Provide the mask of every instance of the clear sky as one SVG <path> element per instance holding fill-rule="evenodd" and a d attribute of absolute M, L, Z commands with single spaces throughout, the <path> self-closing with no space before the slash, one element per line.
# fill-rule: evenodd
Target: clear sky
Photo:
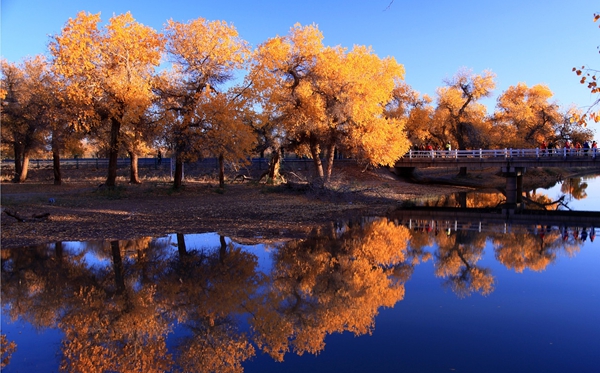
<path fill-rule="evenodd" d="M 487 68 L 497 75 L 495 97 L 485 102 L 492 111 L 496 97 L 510 86 L 522 82 L 530 86 L 541 83 L 549 86 L 561 106 L 575 105 L 583 108 L 593 103 L 593 98 L 571 70 L 575 66 L 587 65 L 600 69 L 600 56 L 597 48 L 600 44 L 599 23 L 593 23 L 593 14 L 600 11 L 600 2 L 589 0 L 383 0 L 170 0 L 163 1 L 151 0 L 1 0 L 1 56 L 16 63 L 24 57 L 47 53 L 48 36 L 59 33 L 67 20 L 83 10 L 93 13 L 100 12 L 104 22 L 113 15 L 130 11 L 137 21 L 161 31 L 168 18 L 183 22 L 200 17 L 210 20 L 222 20 L 234 25 L 242 38 L 255 46 L 275 35 L 285 35 L 294 24 L 317 24 L 324 36 L 324 44 L 330 46 L 369 45 L 381 57 L 392 56 L 406 68 L 406 81 L 416 90 L 434 97 L 436 88 L 443 85 L 444 79 L 451 77 L 463 66 L 478 74 Z"/>

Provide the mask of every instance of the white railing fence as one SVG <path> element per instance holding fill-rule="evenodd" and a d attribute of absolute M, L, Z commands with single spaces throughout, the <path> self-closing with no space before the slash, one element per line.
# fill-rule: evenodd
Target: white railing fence
<path fill-rule="evenodd" d="M 532 149 L 518 149 L 507 148 L 501 149 L 451 150 L 430 150 L 420 151 L 411 150 L 406 154 L 404 158 L 452 158 L 456 159 L 461 158 L 532 158 L 539 159 L 543 157 L 561 157 L 566 158 L 570 156 L 575 157 L 590 157 L 594 160 L 598 153 L 597 148 L 587 149 L 569 149 L 565 148 L 559 149 L 542 149 L 538 148 Z"/>

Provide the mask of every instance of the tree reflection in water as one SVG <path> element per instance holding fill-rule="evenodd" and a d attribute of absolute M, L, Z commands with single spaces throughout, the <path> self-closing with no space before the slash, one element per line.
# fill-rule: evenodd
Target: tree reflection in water
<path fill-rule="evenodd" d="M 350 331 L 357 335 L 369 333 L 374 325 L 374 319 L 380 307 L 391 307 L 404 297 L 404 283 L 410 276 L 413 264 L 406 260 L 410 258 L 406 251 L 408 235 L 408 230 L 384 219 L 378 219 L 368 222 L 338 226 L 331 226 L 315 231 L 305 240 L 286 243 L 274 253 L 274 267 L 265 295 L 265 304 L 252 319 L 251 323 L 255 331 L 258 345 L 278 361 L 282 361 L 284 354 L 292 348 L 298 355 L 305 352 L 316 353 L 323 349 L 325 336 L 330 333 Z"/>
<path fill-rule="evenodd" d="M 259 270 L 257 257 L 223 236 L 215 247 L 190 247 L 183 235 L 173 236 L 172 240 L 143 238 L 139 240 L 83 243 L 77 251 L 61 243 L 29 249 L 2 250 L 2 298 L 5 314 L 13 320 L 22 319 L 39 329 L 59 328 L 64 334 L 61 344 L 61 370 L 73 372 L 127 371 L 131 372 L 195 371 L 243 372 L 243 363 L 258 353 L 266 353 L 276 360 L 283 361 L 286 353 L 318 353 L 324 348 L 326 335 L 348 331 L 360 335 L 371 333 L 375 325 L 375 318 L 382 307 L 391 307 L 404 298 L 405 284 L 419 263 L 433 259 L 435 275 L 444 279 L 443 284 L 462 297 L 477 293 L 486 295 L 493 291 L 495 279 L 490 269 L 479 265 L 488 236 L 493 245 L 497 259 L 506 267 L 521 273 L 526 268 L 539 271 L 555 260 L 560 250 L 574 256 L 581 242 L 575 239 L 562 240 L 562 234 L 545 227 L 516 229 L 508 234 L 487 234 L 463 226 L 458 230 L 445 230 L 440 222 L 422 221 L 408 229 L 385 218 L 374 218 L 350 223 L 334 224 L 314 230 L 305 240 L 293 241 L 272 247 L 272 266 L 268 274 Z M 3 335 L 3 359 L 10 356 L 10 342 Z"/>

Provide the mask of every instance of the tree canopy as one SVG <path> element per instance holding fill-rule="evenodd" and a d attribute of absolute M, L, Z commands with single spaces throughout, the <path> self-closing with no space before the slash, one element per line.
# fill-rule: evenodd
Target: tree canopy
<path fill-rule="evenodd" d="M 592 134 L 580 128 L 587 115 L 571 108 L 563 108 L 551 100 L 553 93 L 547 85 L 518 83 L 499 95 L 495 112 L 490 115 L 481 100 L 491 96 L 496 84 L 496 75 L 490 71 L 476 73 L 463 67 L 438 90 L 435 99 L 417 92 L 404 81 L 405 68 L 392 57 L 379 57 L 371 47 L 356 45 L 351 48 L 325 45 L 323 34 L 316 25 L 294 25 L 286 35 L 269 38 L 253 49 L 230 23 L 199 18 L 185 22 L 169 20 L 160 32 L 136 21 L 130 13 L 115 15 L 103 24 L 99 15 L 82 12 L 67 21 L 61 32 L 50 39 L 48 63 L 42 55 L 26 60 L 21 65 L 2 61 L 2 80 L 3 146 L 11 146 L 20 167 L 14 178 L 16 182 L 25 181 L 29 149 L 45 151 L 51 147 L 55 163 L 55 182 L 60 185 L 60 154 L 83 140 L 96 146 L 96 153 L 108 153 L 109 163 L 106 186 L 115 186 L 117 157 L 125 155 L 131 159 L 130 183 L 139 183 L 137 160 L 139 156 L 167 150 L 175 161 L 174 187 L 182 186 L 183 163 L 206 157 L 219 158 L 220 186 L 224 185 L 225 163 L 241 165 L 254 154 L 270 156 L 269 181 L 277 180 L 278 164 L 284 152 L 312 158 L 316 179 L 324 185 L 330 180 L 335 157 L 351 158 L 367 166 L 391 166 L 413 146 L 441 148 L 449 142 L 455 148 L 539 146 L 542 142 L 579 141 L 591 140 Z M 583 68 L 576 69 L 593 93 L 597 93 L 594 75 L 586 76 Z"/>

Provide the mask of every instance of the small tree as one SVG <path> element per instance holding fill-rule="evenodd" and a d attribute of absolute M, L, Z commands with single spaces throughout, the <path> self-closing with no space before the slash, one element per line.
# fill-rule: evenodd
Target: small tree
<path fill-rule="evenodd" d="M 15 169 L 14 182 L 24 182 L 27 178 L 29 159 L 33 152 L 43 147 L 55 112 L 52 77 L 48 69 L 45 59 L 41 55 L 33 58 L 24 60 L 21 64 L 10 63 L 4 60 L 0 61 L 0 70 L 2 77 L 2 101 L 1 105 L 2 115 L 2 142 L 11 144 L 14 153 L 15 163 Z"/>
<path fill-rule="evenodd" d="M 224 186 L 224 171 L 225 161 L 246 163 L 255 142 L 255 135 L 246 117 L 245 117 L 249 110 L 245 105 L 245 101 L 238 89 L 232 88 L 226 92 L 218 94 L 207 92 L 207 100 L 203 103 L 201 111 L 204 116 L 205 129 L 204 144 L 203 148 L 209 153 L 217 156 L 219 163 L 219 184 L 222 189 Z"/>

